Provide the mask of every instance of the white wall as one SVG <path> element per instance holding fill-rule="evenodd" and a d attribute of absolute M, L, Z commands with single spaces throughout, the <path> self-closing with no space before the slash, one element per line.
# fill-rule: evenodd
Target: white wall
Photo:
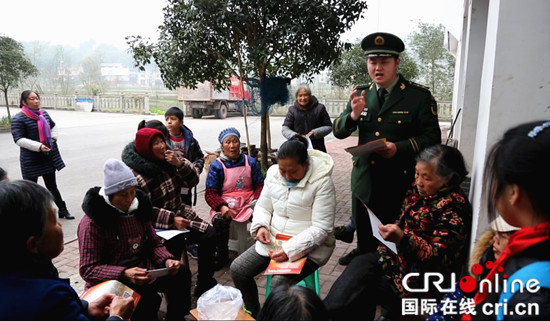
<path fill-rule="evenodd" d="M 463 34 L 468 35 L 461 42 L 459 51 L 463 51 L 457 78 L 459 85 L 454 102 L 464 106 L 460 129 L 459 148 L 467 154 L 473 150 L 471 171 L 472 179 L 470 199 L 474 207 L 473 241 L 487 228 L 486 203 L 482 197 L 482 189 L 484 164 L 487 152 L 497 139 L 509 128 L 521 123 L 537 119 L 550 119 L 550 60 L 548 54 L 550 47 L 550 37 L 547 32 L 550 27 L 548 16 L 550 9 L 550 0 L 469 0 L 465 6 L 467 20 L 466 29 Z M 488 9 L 486 19 L 483 12 L 484 8 Z M 484 23 L 486 31 L 483 36 Z"/>

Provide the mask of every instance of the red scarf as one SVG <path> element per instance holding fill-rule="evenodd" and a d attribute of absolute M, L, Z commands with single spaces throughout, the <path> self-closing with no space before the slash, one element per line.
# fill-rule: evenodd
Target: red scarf
<path fill-rule="evenodd" d="M 498 259 L 491 270 L 485 278 L 494 282 L 494 277 L 499 267 L 503 267 L 509 259 L 515 255 L 524 251 L 531 246 L 550 240 L 550 222 L 544 222 L 537 225 L 522 228 L 511 235 L 507 246 Z M 476 306 L 485 301 L 488 293 L 488 291 L 484 291 L 483 293 L 478 292 L 475 296 L 474 299 Z M 463 314 L 462 320 L 471 320 L 471 315 L 467 314 Z"/>

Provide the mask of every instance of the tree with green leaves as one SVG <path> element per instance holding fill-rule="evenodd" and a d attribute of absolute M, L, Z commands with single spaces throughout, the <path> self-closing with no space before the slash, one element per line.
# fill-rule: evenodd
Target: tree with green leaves
<path fill-rule="evenodd" d="M 16 87 L 24 78 L 35 75 L 39 72 L 34 65 L 25 56 L 23 47 L 21 44 L 9 37 L 0 36 L 0 89 L 4 94 L 9 122 L 11 122 L 11 117 L 8 98 L 8 90 L 12 87 Z"/>
<path fill-rule="evenodd" d="M 101 52 L 95 52 L 92 54 L 84 58 L 81 63 L 82 68 L 82 72 L 80 76 L 82 83 L 88 94 L 95 95 L 101 92 L 105 92 L 107 89 L 107 82 L 103 78 L 101 72 L 101 64 L 103 60 Z"/>
<path fill-rule="evenodd" d="M 164 23 L 159 28 L 160 34 L 158 40 L 155 44 L 139 36 L 126 37 L 137 66 L 142 69 L 153 60 L 159 68 L 165 85 L 170 89 L 175 89 L 180 86 L 194 88 L 199 83 L 209 80 L 216 89 L 229 88 L 229 76 L 236 76 L 241 79 L 256 78 L 261 82 L 271 75 L 293 78 L 303 75 L 310 77 L 328 67 L 344 50 L 345 44 L 340 41 L 340 35 L 351 27 L 367 7 L 366 0 L 285 0 L 275 1 L 253 0 L 168 0 L 164 12 Z M 267 169 L 267 138 L 269 114 L 265 111 L 261 116 L 261 164 L 263 169 Z M 262 111 L 266 110 L 268 106 L 262 106 Z"/>
<path fill-rule="evenodd" d="M 414 31 L 409 38 L 410 46 L 416 57 L 419 62 L 420 70 L 420 76 L 430 88 L 435 97 L 443 100 L 452 98 L 452 92 L 454 77 L 455 58 L 444 46 L 444 38 L 445 30 L 442 25 L 434 25 L 426 23 L 419 23 L 418 27 L 418 31 Z"/>
<path fill-rule="evenodd" d="M 343 53 L 340 58 L 333 63 L 330 67 L 330 76 L 332 84 L 338 87 L 348 89 L 360 84 L 370 83 L 372 81 L 367 70 L 367 58 L 359 42 Z M 402 74 L 406 79 L 413 80 L 418 76 L 418 67 L 414 61 L 407 53 L 407 51 L 403 51 L 400 56 L 400 66 L 398 72 Z"/>

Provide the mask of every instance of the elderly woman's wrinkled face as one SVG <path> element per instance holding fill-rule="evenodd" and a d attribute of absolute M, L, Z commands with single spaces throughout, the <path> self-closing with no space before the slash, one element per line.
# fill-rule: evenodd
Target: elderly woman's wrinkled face
<path fill-rule="evenodd" d="M 152 139 L 151 143 L 152 153 L 155 159 L 160 160 L 165 160 L 166 144 L 162 136 L 158 135 Z"/>
<path fill-rule="evenodd" d="M 419 161 L 416 165 L 415 170 L 415 182 L 418 189 L 420 195 L 424 197 L 433 195 L 437 193 L 449 180 L 441 177 L 436 174 L 436 165 L 432 163 L 428 162 L 423 162 Z"/>
<path fill-rule="evenodd" d="M 306 107 L 309 103 L 310 99 L 310 95 L 307 91 L 306 89 L 302 88 L 297 92 L 296 96 L 296 100 L 299 105 L 303 107 Z"/>
<path fill-rule="evenodd" d="M 111 204 L 120 210 L 124 212 L 128 211 L 133 201 L 136 196 L 136 186 L 132 186 L 127 188 L 112 195 L 111 200 Z"/>
<path fill-rule="evenodd" d="M 236 159 L 240 154 L 240 142 L 238 137 L 236 136 L 229 136 L 223 140 L 222 147 L 223 145 L 223 151 L 226 156 L 232 159 Z"/>

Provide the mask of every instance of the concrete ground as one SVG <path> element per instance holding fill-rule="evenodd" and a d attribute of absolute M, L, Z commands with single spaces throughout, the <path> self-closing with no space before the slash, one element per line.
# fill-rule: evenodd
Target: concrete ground
<path fill-rule="evenodd" d="M 77 219 L 70 221 L 62 220 L 65 236 L 65 250 L 53 261 L 62 277 L 69 278 L 73 287 L 80 294 L 84 288 L 84 283 L 78 272 L 79 259 L 78 242 L 76 238 L 76 228 L 83 215 L 80 205 L 86 190 L 93 186 L 102 184 L 102 164 L 108 158 L 119 158 L 122 147 L 133 139 L 138 122 L 144 119 L 156 119 L 163 120 L 162 116 L 73 112 L 69 111 L 47 110 L 60 128 L 60 149 L 67 167 L 58 173 L 58 184 L 71 212 Z M 326 138 L 327 148 L 335 163 L 333 175 L 337 198 L 335 226 L 347 224 L 351 213 L 350 175 L 352 167 L 351 155 L 344 151 L 344 148 L 357 145 L 357 137 L 353 136 L 340 141 L 329 134 Z M 185 123 L 192 129 L 199 138 L 203 150 L 213 151 L 218 147 L 217 136 L 221 129 L 232 126 L 237 127 L 244 136 L 242 117 L 229 117 L 223 120 L 211 119 L 185 119 Z M 328 263 L 319 269 L 321 297 L 324 298 L 345 267 L 338 264 L 338 258 L 355 248 L 355 240 L 350 244 L 339 241 Z M 19 148 L 15 145 L 9 132 L 0 132 L 0 167 L 7 169 L 10 179 L 20 179 L 19 158 Z M 198 190 L 198 200 L 195 209 L 198 215 L 207 220 L 209 216 L 209 208 L 204 199 L 204 181 L 206 177 L 203 172 Z M 277 147 L 284 141 L 279 131 L 282 121 L 282 117 L 271 117 L 272 146 Z M 215 273 L 215 277 L 219 284 L 234 286 L 227 267 Z M 258 117 L 250 117 L 248 123 L 252 136 L 250 141 L 254 143 L 258 141 L 259 125 Z M 257 278 L 260 302 L 264 302 L 266 277 L 260 274 Z M 197 261 L 189 258 L 190 268 L 193 274 L 193 286 L 196 280 Z M 442 123 L 443 138 L 448 128 L 448 123 Z M 0 115 L 5 115 L 5 108 L 0 108 Z M 193 307 L 196 307 L 196 298 L 193 298 Z M 19 111 L 12 109 L 12 116 Z"/>
<path fill-rule="evenodd" d="M 339 140 L 335 139 L 327 142 L 328 153 L 333 157 L 335 164 L 333 174 L 333 178 L 336 188 L 337 198 L 335 226 L 346 224 L 351 214 L 350 174 L 352 166 L 351 155 L 344 151 L 345 147 L 356 145 L 357 137 L 350 137 L 344 140 Z M 65 244 L 65 249 L 61 255 L 54 260 L 54 264 L 58 269 L 61 276 L 70 278 L 72 286 L 80 293 L 83 291 L 84 283 L 78 272 L 79 257 L 78 246 L 78 240 L 75 239 Z M 353 249 L 356 245 L 355 241 L 350 244 L 339 241 L 337 241 L 335 249 L 330 259 L 326 265 L 320 268 L 319 273 L 321 292 L 321 297 L 325 297 L 334 282 L 346 267 L 338 264 L 338 258 Z M 197 204 L 195 207 L 196 212 L 204 219 L 208 219 L 209 212 L 209 208 L 204 199 L 204 191 L 201 191 L 198 197 Z M 233 286 L 229 271 L 229 265 L 214 274 L 218 283 L 225 285 Z M 260 302 L 264 302 L 265 290 L 266 276 L 260 274 L 257 278 Z M 195 284 L 197 271 L 197 261 L 189 257 L 189 263 L 193 276 L 193 285 Z M 193 300 L 193 307 L 196 307 L 196 297 Z M 233 257 L 238 253 L 232 252 Z"/>

